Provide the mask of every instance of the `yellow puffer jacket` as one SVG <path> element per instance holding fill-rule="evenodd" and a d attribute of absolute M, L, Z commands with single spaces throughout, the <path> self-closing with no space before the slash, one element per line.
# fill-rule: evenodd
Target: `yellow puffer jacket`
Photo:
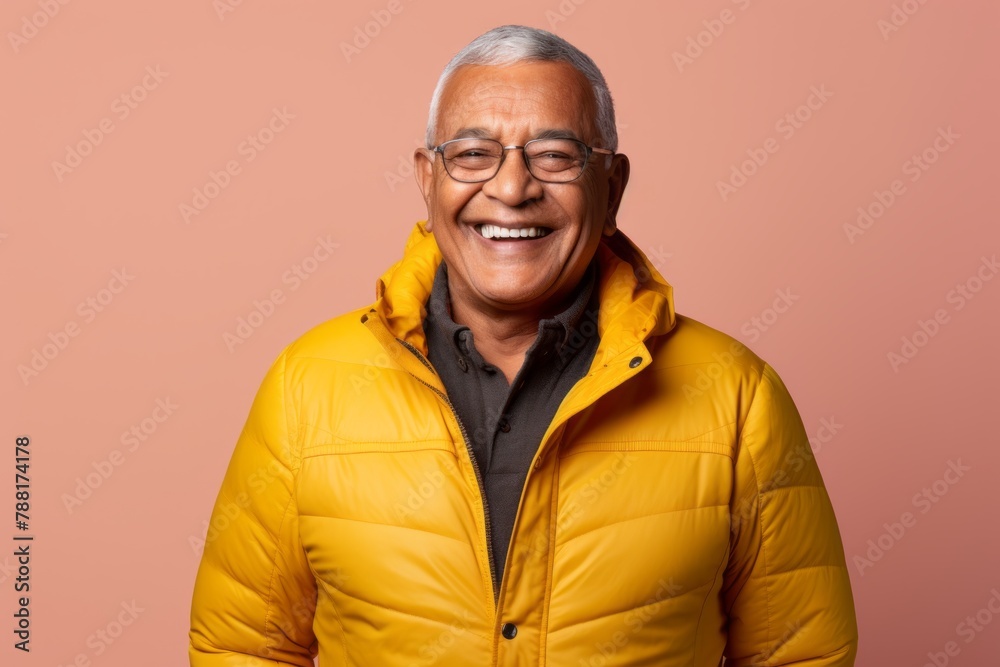
<path fill-rule="evenodd" d="M 599 248 L 600 344 L 589 372 L 567 394 L 544 437 L 526 479 L 502 581 L 493 582 L 480 482 L 444 387 L 427 360 L 422 321 L 441 251 L 421 221 L 411 233 L 404 256 L 377 281 L 377 302 L 317 326 L 284 349 L 263 380 L 235 449 L 215 506 L 194 590 L 189 653 L 193 667 L 311 665 L 318 652 L 320 667 L 480 667 L 712 666 L 747 667 L 754 665 L 847 666 L 855 661 L 857 630 L 851 588 L 835 516 L 796 408 L 777 373 L 738 341 L 673 311 L 672 288 L 624 233 L 604 238 Z"/>

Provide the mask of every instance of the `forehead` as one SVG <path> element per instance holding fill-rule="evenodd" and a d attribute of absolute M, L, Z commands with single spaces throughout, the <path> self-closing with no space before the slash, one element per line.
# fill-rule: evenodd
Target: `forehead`
<path fill-rule="evenodd" d="M 459 132 L 473 128 L 484 129 L 504 141 L 521 141 L 546 130 L 566 130 L 589 142 L 596 137 L 596 104 L 591 86 L 584 75 L 566 62 L 523 62 L 504 66 L 472 65 L 460 67 L 451 77 L 442 93 L 439 110 L 438 139 L 442 141 L 452 138 Z"/>

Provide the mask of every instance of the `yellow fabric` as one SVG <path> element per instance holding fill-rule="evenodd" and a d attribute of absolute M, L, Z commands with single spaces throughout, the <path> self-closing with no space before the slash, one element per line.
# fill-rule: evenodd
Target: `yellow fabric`
<path fill-rule="evenodd" d="M 377 302 L 317 326 L 284 349 L 260 386 L 218 495 L 194 591 L 189 652 L 193 667 L 300 665 L 341 666 L 602 666 L 717 667 L 725 653 L 727 667 L 759 665 L 846 666 L 855 662 L 857 629 L 850 582 L 834 514 L 795 405 L 776 371 L 733 338 L 674 312 L 671 287 L 636 246 L 620 231 L 599 246 L 600 346 L 588 373 L 570 390 L 549 426 L 526 481 L 498 598 L 494 605 L 483 503 L 465 441 L 440 381 L 423 358 L 427 351 L 421 324 L 441 251 L 422 221 L 413 228 L 403 257 L 376 282 Z M 512 640 L 500 634 L 504 623 L 517 625 Z"/>

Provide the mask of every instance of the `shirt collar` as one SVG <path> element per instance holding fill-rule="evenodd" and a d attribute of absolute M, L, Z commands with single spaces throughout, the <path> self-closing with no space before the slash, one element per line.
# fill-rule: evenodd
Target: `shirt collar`
<path fill-rule="evenodd" d="M 556 332 L 554 347 L 560 355 L 583 317 L 589 305 L 592 309 L 596 309 L 599 303 L 598 299 L 594 298 L 597 284 L 597 261 L 592 259 L 576 289 L 573 301 L 561 312 L 551 317 L 539 321 L 539 335 L 544 335 L 545 329 L 552 329 Z M 454 322 L 451 316 L 451 307 L 448 286 L 446 262 L 442 259 L 436 271 L 430 296 L 427 305 L 427 314 L 424 324 L 425 328 L 432 326 L 437 328 L 458 350 L 467 353 L 471 352 L 464 345 L 470 337 L 462 335 L 470 327 Z M 596 330 L 597 313 L 593 312 L 590 316 L 594 321 Z"/>

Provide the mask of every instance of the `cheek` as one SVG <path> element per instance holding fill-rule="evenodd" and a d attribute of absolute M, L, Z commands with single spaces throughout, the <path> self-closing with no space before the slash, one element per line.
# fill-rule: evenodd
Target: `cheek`
<path fill-rule="evenodd" d="M 559 202 L 561 208 L 568 219 L 574 221 L 581 227 L 581 235 L 587 237 L 592 236 L 595 227 L 602 227 L 605 215 L 602 200 L 596 189 L 591 186 L 566 195 Z"/>
<path fill-rule="evenodd" d="M 445 176 L 446 181 L 438 181 L 436 185 L 434 201 L 435 213 L 449 220 L 453 220 L 475 194 L 475 188 L 464 187 Z"/>

